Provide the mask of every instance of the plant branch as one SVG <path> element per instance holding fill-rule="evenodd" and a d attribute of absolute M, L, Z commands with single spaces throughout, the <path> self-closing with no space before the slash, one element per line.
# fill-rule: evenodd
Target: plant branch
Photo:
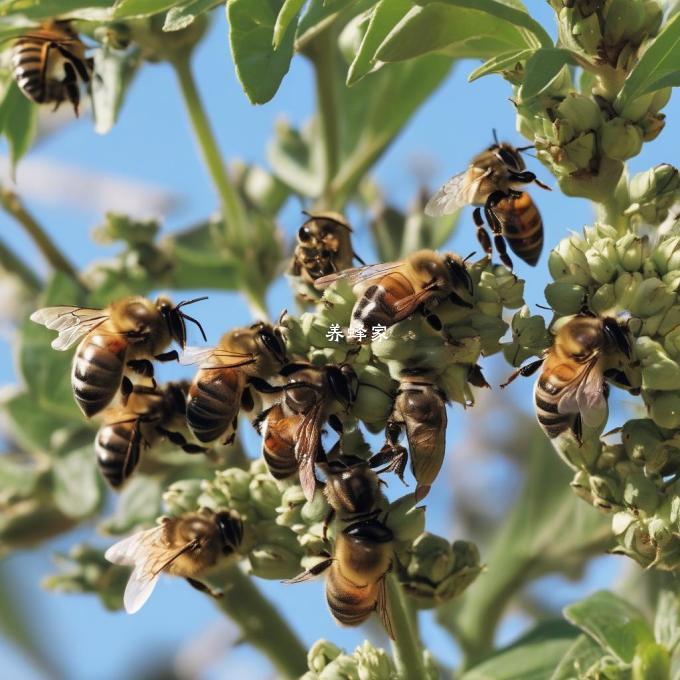
<path fill-rule="evenodd" d="M 331 27 L 321 33 L 309 47 L 308 54 L 314 65 L 317 97 L 318 118 L 320 126 L 320 136 L 323 141 L 324 155 L 323 165 L 324 169 L 323 188 L 322 198 L 328 208 L 332 207 L 334 197 L 331 187 L 339 166 L 340 158 L 340 133 L 338 116 L 339 106 L 336 85 L 337 78 L 336 67 L 336 44 L 334 31 Z"/>
<path fill-rule="evenodd" d="M 426 677 L 423 661 L 423 651 L 418 635 L 417 627 L 411 615 L 400 584 L 394 574 L 387 574 L 387 579 L 390 617 L 396 639 L 392 643 L 393 651 L 399 677 L 405 680 Z"/>
<path fill-rule="evenodd" d="M 19 278 L 30 293 L 37 293 L 42 289 L 42 284 L 40 280 L 32 270 L 4 243 L 0 240 L 0 267 Z"/>
<path fill-rule="evenodd" d="M 52 268 L 65 274 L 82 286 L 77 272 L 42 227 L 25 208 L 16 194 L 10 190 L 3 187 L 0 190 L 0 204 L 7 213 L 15 219 L 34 242 Z"/>
<path fill-rule="evenodd" d="M 265 597 L 252 581 L 237 565 L 230 568 L 225 581 L 224 595 L 215 601 L 218 607 L 238 625 L 245 640 L 265 655 L 272 663 L 282 677 L 289 678 L 298 678 L 307 671 L 306 651 L 301 642 L 278 611 Z"/>
<path fill-rule="evenodd" d="M 202 103 L 191 69 L 190 52 L 184 51 L 177 54 L 171 61 L 191 123 L 205 163 L 219 196 L 228 237 L 242 241 L 247 238 L 245 209 L 229 175 L 220 153 L 218 144 Z"/>

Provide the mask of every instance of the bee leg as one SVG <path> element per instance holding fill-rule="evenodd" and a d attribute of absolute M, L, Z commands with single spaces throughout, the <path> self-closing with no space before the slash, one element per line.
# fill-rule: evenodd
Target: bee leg
<path fill-rule="evenodd" d="M 179 361 L 179 355 L 177 350 L 174 350 L 163 353 L 154 356 L 155 359 L 161 362 Z"/>
<path fill-rule="evenodd" d="M 528 364 L 514 371 L 506 382 L 500 385 L 501 389 L 505 388 L 508 385 L 513 381 L 520 375 L 524 377 L 528 377 L 534 374 L 543 363 L 544 359 L 539 359 Z"/>
<path fill-rule="evenodd" d="M 494 236 L 494 243 L 497 251 L 501 260 L 506 267 L 511 270 L 513 269 L 513 264 L 511 259 L 507 253 L 507 249 L 505 240 L 503 236 L 498 234 Z"/>
<path fill-rule="evenodd" d="M 380 470 L 375 470 L 379 474 L 386 472 L 394 472 L 403 484 L 408 485 L 404 479 L 404 475 L 408 458 L 408 454 L 406 448 L 400 445 L 388 442 L 380 451 L 372 456 L 368 462 L 369 466 L 374 469 L 381 465 L 386 465 Z"/>
<path fill-rule="evenodd" d="M 490 238 L 484 226 L 484 220 L 481 213 L 481 208 L 477 207 L 473 212 L 473 219 L 477 229 L 477 238 L 485 253 L 490 255 L 492 252 L 492 246 Z"/>
<path fill-rule="evenodd" d="M 154 369 L 153 365 L 150 360 L 144 359 L 140 359 L 138 360 L 129 360 L 127 363 L 127 367 L 134 372 L 138 374 L 146 377 L 153 378 L 154 374 Z"/>
<path fill-rule="evenodd" d="M 335 510 L 331 508 L 324 521 L 322 535 L 324 542 L 328 542 L 328 530 L 329 526 L 335 515 Z"/>
<path fill-rule="evenodd" d="M 623 371 L 616 369 L 609 369 L 603 373 L 605 377 L 611 380 L 619 386 L 626 390 L 631 394 L 635 396 L 640 395 L 640 388 L 636 388 L 632 386 L 627 376 Z"/>
<path fill-rule="evenodd" d="M 131 380 L 127 376 L 123 376 L 121 384 L 121 400 L 124 406 L 127 404 L 130 395 L 134 390 L 134 386 Z"/>
<path fill-rule="evenodd" d="M 334 431 L 340 435 L 344 434 L 344 427 L 341 421 L 335 414 L 331 414 L 328 419 L 328 423 Z"/>
<path fill-rule="evenodd" d="M 486 380 L 484 376 L 481 368 L 479 364 L 475 364 L 470 367 L 468 374 L 468 380 L 473 386 L 480 387 L 490 388 L 490 384 Z"/>
<path fill-rule="evenodd" d="M 270 411 L 272 410 L 273 406 L 262 411 L 252 422 L 252 425 L 259 434 L 261 434 L 261 430 L 262 424 L 266 419 Z"/>
<path fill-rule="evenodd" d="M 64 68 L 65 76 L 62 82 L 64 88 L 66 92 L 66 96 L 73 106 L 76 117 L 78 117 L 79 113 L 80 91 L 78 85 L 78 78 L 75 70 L 72 64 L 68 62 L 64 62 Z M 58 46 L 57 49 L 61 51 Z"/>
<path fill-rule="evenodd" d="M 240 402 L 242 411 L 249 412 L 255 408 L 255 404 L 253 396 L 251 390 L 246 386 L 242 393 Z"/>
<path fill-rule="evenodd" d="M 580 413 L 577 414 L 571 427 L 572 434 L 573 434 L 579 446 L 582 446 L 583 442 L 582 435 L 582 421 Z"/>
<path fill-rule="evenodd" d="M 213 597 L 218 599 L 223 596 L 223 591 L 215 589 L 208 585 L 202 582 L 192 578 L 186 578 L 185 580 L 194 588 L 199 591 L 206 593 Z"/>
<path fill-rule="evenodd" d="M 197 445 L 188 443 L 185 437 L 181 433 L 170 431 L 157 425 L 156 430 L 159 434 L 165 437 L 173 444 L 182 448 L 186 453 L 190 454 L 205 453 L 207 448 Z"/>
<path fill-rule="evenodd" d="M 515 181 L 525 183 L 535 183 L 541 188 L 546 190 L 551 191 L 551 188 L 547 185 L 539 180 L 533 172 L 527 171 L 516 173 L 510 173 L 510 178 Z"/>

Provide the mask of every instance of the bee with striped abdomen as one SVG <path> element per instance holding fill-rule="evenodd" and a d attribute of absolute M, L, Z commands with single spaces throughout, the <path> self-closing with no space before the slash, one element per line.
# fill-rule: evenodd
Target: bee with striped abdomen
<path fill-rule="evenodd" d="M 273 375 L 286 361 L 285 346 L 279 329 L 261 322 L 246 328 L 236 329 L 224 334 L 215 348 L 187 348 L 180 361 L 185 364 L 199 362 L 199 370 L 190 387 L 187 408 L 187 422 L 194 436 L 201 442 L 211 442 L 225 436 L 227 440 L 233 438 L 236 429 L 239 410 L 243 408 L 248 413 L 255 409 L 254 395 L 248 386 L 250 377 L 255 376 L 265 380 Z"/>
<path fill-rule="evenodd" d="M 473 158 L 466 170 L 450 179 L 434 194 L 425 207 L 426 214 L 435 217 L 452 213 L 466 205 L 476 205 L 473 215 L 479 241 L 487 254 L 492 252 L 491 240 L 484 227 L 485 219 L 494 234 L 494 243 L 502 262 L 512 270 L 512 261 L 507 253 L 506 240 L 515 254 L 530 265 L 535 265 L 540 256 L 543 243 L 543 226 L 541 217 L 531 197 L 522 190 L 523 186 L 532 182 L 545 189 L 550 188 L 538 180 L 534 173 L 527 171 L 521 152 L 531 147 L 516 148 L 505 142 L 499 143 L 494 133 L 494 144 Z"/>
<path fill-rule="evenodd" d="M 74 357 L 72 372 L 72 385 L 76 402 L 86 417 L 92 417 L 109 405 L 121 387 L 124 399 L 131 393 L 133 385 L 125 373 L 127 369 L 153 379 L 154 372 L 151 360 L 167 361 L 178 360 L 176 350 L 162 353 L 173 340 L 183 349 L 186 344 L 186 320 L 196 324 L 205 338 L 200 322 L 181 311 L 183 307 L 206 298 L 202 297 L 174 305 L 167 297 L 160 297 L 154 302 L 140 296 L 129 296 L 114 302 L 104 309 L 67 306 L 49 307 L 38 310 L 31 315 L 31 320 L 59 333 L 52 343 L 52 348 L 63 351 L 80 341 Z"/>
<path fill-rule="evenodd" d="M 79 108 L 81 84 L 88 86 L 91 81 L 93 72 L 93 60 L 86 57 L 86 47 L 68 21 L 58 20 L 51 20 L 30 31 L 16 40 L 12 50 L 12 61 L 13 75 L 21 91 L 30 99 L 39 104 L 54 104 L 56 109 L 66 100 L 70 101 L 77 117 Z"/>
<path fill-rule="evenodd" d="M 606 420 L 608 388 L 605 378 L 610 378 L 623 387 L 634 391 L 623 371 L 608 368 L 612 355 L 618 352 L 627 359 L 631 358 L 632 348 L 626 329 L 614 318 L 580 314 L 567 319 L 557 332 L 552 346 L 545 351 L 543 358 L 518 369 L 502 387 L 504 387 L 518 375 L 527 376 L 542 368 L 534 390 L 536 412 L 539 423 L 549 438 L 554 439 L 570 429 L 580 441 L 582 426 L 596 427 Z"/>
<path fill-rule="evenodd" d="M 120 488 L 136 469 L 143 447 L 150 448 L 163 438 L 182 448 L 187 454 L 205 453 L 205 448 L 188 442 L 179 430 L 186 429 L 186 395 L 189 385 L 184 383 L 169 383 L 162 388 L 149 388 L 135 386 L 124 407 L 113 407 L 105 412 L 104 421 L 97 434 L 95 441 L 95 450 L 99 467 L 104 477 L 114 489 Z"/>
<path fill-rule="evenodd" d="M 134 566 L 124 594 L 124 605 L 127 612 L 131 614 L 139 610 L 150 596 L 162 572 L 185 578 L 193 587 L 217 597 L 222 595 L 198 579 L 219 565 L 221 560 L 237 553 L 243 538 L 243 523 L 239 516 L 232 512 L 216 512 L 204 510 L 179 517 L 164 517 L 159 525 L 151 529 L 138 532 L 111 546 L 105 553 L 106 559 L 114 564 Z"/>
<path fill-rule="evenodd" d="M 464 260 L 454 253 L 441 254 L 431 250 L 420 250 L 397 262 L 372 265 L 351 269 L 318 279 L 314 285 L 320 290 L 338 280 L 348 281 L 358 299 L 353 308 L 349 331 L 350 336 L 370 341 L 373 329 L 377 327 L 389 327 L 426 307 L 428 302 L 448 298 L 455 304 L 468 307 L 473 306 L 458 294 L 472 295 L 473 286 Z"/>

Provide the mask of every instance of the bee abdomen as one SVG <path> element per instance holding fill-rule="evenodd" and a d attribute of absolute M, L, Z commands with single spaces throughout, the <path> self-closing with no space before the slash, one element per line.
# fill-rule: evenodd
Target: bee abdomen
<path fill-rule="evenodd" d="M 542 219 L 538 210 L 532 200 L 526 192 L 512 202 L 512 207 L 508 214 L 508 219 L 503 221 L 503 234 L 513 252 L 530 265 L 535 265 L 540 257 L 544 241 Z"/>
<path fill-rule="evenodd" d="M 328 583 L 326 589 L 327 603 L 333 615 L 339 623 L 349 626 L 358 626 L 366 620 L 376 608 L 376 601 L 366 597 L 364 593 L 357 594 L 349 590 L 345 590 L 334 588 L 332 584 Z"/>
<path fill-rule="evenodd" d="M 572 415 L 568 414 L 559 414 L 558 409 L 557 402 L 552 399 L 549 394 L 543 393 L 542 386 L 538 384 L 535 393 L 535 401 L 536 415 L 539 423 L 549 438 L 554 439 L 570 428 Z"/>
<path fill-rule="evenodd" d="M 231 389 L 221 380 L 217 379 L 210 381 L 198 381 L 192 387 L 186 413 L 188 427 L 196 438 L 202 442 L 211 442 L 221 437 L 232 425 L 238 413 L 238 402 L 241 396 L 230 394 Z"/>
<path fill-rule="evenodd" d="M 298 467 L 293 448 L 285 452 L 287 455 L 282 455 L 279 453 L 274 453 L 268 449 L 265 441 L 265 446 L 263 446 L 263 456 L 268 467 L 270 473 L 275 479 L 280 480 L 288 479 L 298 472 Z"/>
<path fill-rule="evenodd" d="M 98 465 L 104 477 L 114 489 L 118 488 L 129 478 L 139 462 L 141 436 L 134 422 L 102 426 L 99 431 L 95 443 L 95 447 Z"/>
<path fill-rule="evenodd" d="M 110 403 L 118 389 L 123 376 L 125 355 L 125 347 L 118 346 L 118 351 L 111 351 L 107 345 L 107 338 L 100 336 L 95 336 L 82 342 L 77 351 L 74 360 L 72 374 L 72 385 L 76 402 L 84 414 L 89 418 L 99 412 Z"/>
<path fill-rule="evenodd" d="M 26 96 L 37 103 L 42 103 L 46 101 L 47 90 L 42 73 L 42 50 L 40 44 L 26 39 L 19 39 L 15 45 L 12 58 L 13 74 L 18 86 Z"/>

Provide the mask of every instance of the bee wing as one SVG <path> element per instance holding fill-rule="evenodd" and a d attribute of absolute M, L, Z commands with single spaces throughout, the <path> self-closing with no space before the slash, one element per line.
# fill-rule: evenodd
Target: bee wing
<path fill-rule="evenodd" d="M 105 559 L 114 564 L 127 566 L 135 564 L 145 556 L 149 545 L 154 544 L 162 538 L 163 525 L 159 525 L 150 529 L 138 532 L 114 544 L 107 549 L 105 553 Z"/>
<path fill-rule="evenodd" d="M 319 399 L 312 409 L 306 413 L 297 433 L 297 439 L 295 447 L 295 453 L 298 464 L 300 483 L 307 500 L 312 501 L 317 484 L 315 472 L 315 464 L 320 444 L 321 432 L 323 421 L 323 399 Z"/>
<path fill-rule="evenodd" d="M 396 315 L 400 315 L 403 313 L 412 313 L 418 306 L 422 302 L 441 286 L 441 282 L 435 282 L 410 295 L 401 298 L 393 303 L 392 308 Z"/>
<path fill-rule="evenodd" d="M 252 354 L 234 352 L 216 347 L 196 347 L 192 346 L 185 348 L 179 360 L 181 365 L 188 365 L 199 364 L 201 368 L 221 368 L 241 366 L 248 363 L 252 363 L 255 359 Z M 212 366 L 206 363 L 215 358 L 217 360 Z"/>
<path fill-rule="evenodd" d="M 51 342 L 52 348 L 63 351 L 69 348 L 85 335 L 110 317 L 101 309 L 67 306 L 57 306 L 39 309 L 30 316 L 31 320 L 59 333 L 57 338 Z"/>
<path fill-rule="evenodd" d="M 606 407 L 606 400 L 604 394 L 604 381 L 601 371 L 595 369 L 597 363 L 597 359 L 585 365 L 583 369 L 564 390 L 558 404 L 558 412 L 562 414 L 580 414 L 584 425 L 589 426 L 597 425 L 602 419 L 602 414 Z"/>
<path fill-rule="evenodd" d="M 376 605 L 376 609 L 379 617 L 390 639 L 395 640 L 396 639 L 391 620 L 386 578 L 383 576 L 378 585 L 378 595 Z"/>
<path fill-rule="evenodd" d="M 317 279 L 314 283 L 315 287 L 320 290 L 339 280 L 343 280 L 347 281 L 349 285 L 353 286 L 359 283 L 380 277 L 404 266 L 404 262 L 393 262 L 389 263 L 380 263 L 357 268 L 352 268 L 324 276 Z"/>
<path fill-rule="evenodd" d="M 430 199 L 424 209 L 425 214 L 432 217 L 438 217 L 452 213 L 473 201 L 479 184 L 488 175 L 489 171 L 484 172 L 470 182 L 469 176 L 472 169 L 468 169 L 450 178 Z"/>

